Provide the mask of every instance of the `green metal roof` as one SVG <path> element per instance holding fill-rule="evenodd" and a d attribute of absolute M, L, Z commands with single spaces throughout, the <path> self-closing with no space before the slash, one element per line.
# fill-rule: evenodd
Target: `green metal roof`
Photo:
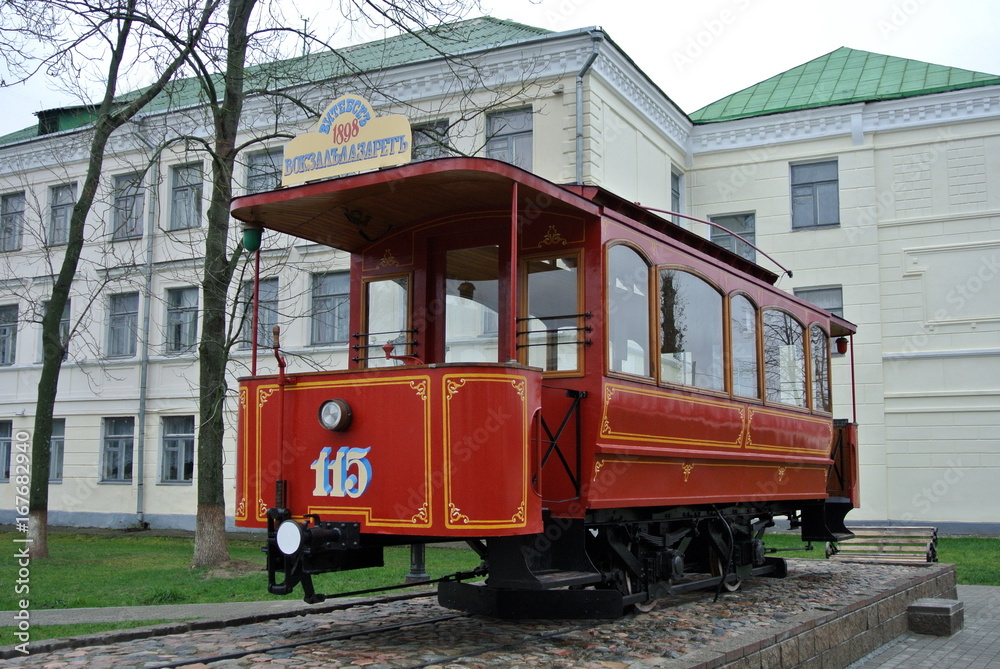
<path fill-rule="evenodd" d="M 791 111 L 852 103 L 896 99 L 975 87 L 1000 84 L 1000 76 L 841 47 L 834 51 L 705 106 L 689 115 L 693 122 L 703 124 Z"/>
<path fill-rule="evenodd" d="M 248 67 L 246 71 L 245 90 L 276 90 L 309 82 L 316 82 L 353 75 L 358 75 L 449 55 L 454 56 L 538 37 L 551 31 L 493 17 L 478 17 L 341 49 L 316 53 L 281 61 Z M 198 79 L 188 78 L 174 81 L 145 109 L 144 113 L 195 106 L 206 100 Z M 49 126 L 54 130 L 64 130 L 84 126 L 93 120 L 93 116 L 78 113 L 83 107 L 71 107 L 72 115 L 62 115 Z M 39 136 L 39 128 L 35 126 L 0 137 L 0 145 L 33 138 Z M 118 96 L 118 101 L 126 101 L 133 96 L 135 92 Z M 221 76 L 216 81 L 217 90 L 221 91 Z M 55 113 L 63 110 L 48 110 Z"/>

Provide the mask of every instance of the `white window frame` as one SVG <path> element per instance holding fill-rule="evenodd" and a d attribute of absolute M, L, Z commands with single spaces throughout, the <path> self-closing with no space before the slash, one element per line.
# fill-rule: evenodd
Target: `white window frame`
<path fill-rule="evenodd" d="M 144 192 L 142 186 L 142 173 L 132 173 L 114 177 L 113 231 L 111 240 L 116 241 L 141 238 L 143 233 Z"/>
<path fill-rule="evenodd" d="M 68 243 L 69 229 L 72 212 L 76 199 L 76 183 L 50 187 L 49 194 L 50 199 L 49 210 L 49 221 L 47 241 L 47 246 L 53 246 L 64 245 Z"/>
<path fill-rule="evenodd" d="M 195 423 L 193 414 L 181 416 L 163 416 L 161 422 L 161 433 L 160 484 L 175 485 L 192 485 L 195 457 Z M 177 474 L 172 477 L 168 474 L 169 464 L 172 459 L 177 459 Z M 190 430 L 179 431 L 178 427 L 181 420 L 190 421 Z M 186 464 L 191 462 L 191 470 L 188 474 Z"/>
<path fill-rule="evenodd" d="M 197 228 L 201 227 L 202 199 L 202 193 L 204 176 L 202 163 L 197 162 L 173 166 L 171 170 L 171 207 L 169 223 L 169 230 L 174 231 Z"/>
<path fill-rule="evenodd" d="M 26 202 L 24 191 L 16 193 L 11 193 L 0 196 L 0 252 L 9 252 L 21 250 Z"/>
<path fill-rule="evenodd" d="M 139 292 L 134 292 L 113 294 L 109 296 L 108 309 L 107 357 L 133 357 L 137 351 L 139 304 Z M 118 330 L 127 330 L 130 335 L 127 340 L 116 337 Z M 124 307 L 131 307 L 131 304 L 123 304 L 126 299 L 134 299 L 134 309 Z M 119 341 L 128 341 L 127 350 L 122 350 Z"/>
<path fill-rule="evenodd" d="M 167 289 L 165 297 L 166 309 L 165 321 L 166 325 L 165 340 L 165 349 L 167 353 L 175 354 L 193 351 L 197 345 L 198 312 L 199 306 L 199 292 L 197 287 L 187 286 Z"/>
<path fill-rule="evenodd" d="M 131 416 L 122 417 L 105 417 L 102 422 L 102 441 L 99 478 L 100 483 L 123 484 L 131 484 L 133 479 L 135 427 L 135 418 Z M 119 467 L 113 476 L 108 476 L 112 453 L 118 456 Z M 130 425 L 131 432 L 112 433 L 111 428 L 116 425 Z"/>

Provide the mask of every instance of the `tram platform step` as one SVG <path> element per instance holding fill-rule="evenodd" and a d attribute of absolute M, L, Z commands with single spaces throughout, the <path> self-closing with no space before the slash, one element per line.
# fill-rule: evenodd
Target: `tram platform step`
<path fill-rule="evenodd" d="M 602 581 L 602 576 L 598 573 L 586 571 L 573 571 L 551 570 L 553 571 L 536 572 L 534 573 L 540 585 L 540 589 L 549 589 L 594 584 Z"/>
<path fill-rule="evenodd" d="M 862 560 L 885 562 L 937 562 L 937 529 L 933 527 L 900 527 L 852 527 L 848 529 L 855 535 L 851 539 L 827 544 L 826 550 L 828 558 Z"/>

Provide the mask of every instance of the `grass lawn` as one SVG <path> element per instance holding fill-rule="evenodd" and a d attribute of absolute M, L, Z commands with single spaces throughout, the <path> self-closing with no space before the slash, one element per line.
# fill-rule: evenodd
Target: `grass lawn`
<path fill-rule="evenodd" d="M 229 540 L 231 563 L 220 569 L 189 569 L 194 540 L 187 538 L 161 537 L 140 533 L 81 534 L 54 532 L 49 535 L 51 559 L 30 562 L 30 593 L 17 595 L 11 585 L 0 588 L 0 611 L 14 611 L 20 598 L 29 599 L 31 610 L 45 609 L 250 601 L 266 600 L 276 597 L 267 593 L 261 540 Z M 943 537 L 939 539 L 939 560 L 957 564 L 959 584 L 1000 585 L 1000 538 L 967 537 Z M 385 550 L 386 567 L 320 575 L 314 580 L 318 592 L 346 592 L 401 583 L 409 570 L 409 548 L 399 547 Z M 428 546 L 427 571 L 432 578 L 459 571 L 472 570 L 480 561 L 471 550 Z M 152 624 L 159 621 L 31 627 L 33 641 Z M 767 547 L 792 548 L 804 545 L 796 534 L 772 533 L 765 536 Z M 0 584 L 11 584 L 16 580 L 16 559 L 0 560 Z M 794 551 L 778 553 L 783 557 L 825 558 L 824 544 L 814 544 L 813 551 Z M 0 532 L 0 543 L 12 547 L 19 534 Z M 302 589 L 298 589 L 286 599 L 300 599 Z M 9 628 L 0 628 L 6 645 Z"/>

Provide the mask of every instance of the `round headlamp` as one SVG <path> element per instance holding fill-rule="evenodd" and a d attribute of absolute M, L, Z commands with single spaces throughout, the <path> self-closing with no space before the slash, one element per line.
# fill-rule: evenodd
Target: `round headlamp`
<path fill-rule="evenodd" d="M 280 524 L 276 533 L 276 539 L 279 550 L 286 555 L 290 556 L 296 554 L 302 546 L 304 539 L 302 526 L 297 522 L 293 520 L 285 520 Z"/>
<path fill-rule="evenodd" d="M 324 428 L 333 431 L 343 431 L 349 426 L 352 416 L 350 408 L 346 401 L 339 399 L 325 401 L 319 408 L 319 421 Z"/>

